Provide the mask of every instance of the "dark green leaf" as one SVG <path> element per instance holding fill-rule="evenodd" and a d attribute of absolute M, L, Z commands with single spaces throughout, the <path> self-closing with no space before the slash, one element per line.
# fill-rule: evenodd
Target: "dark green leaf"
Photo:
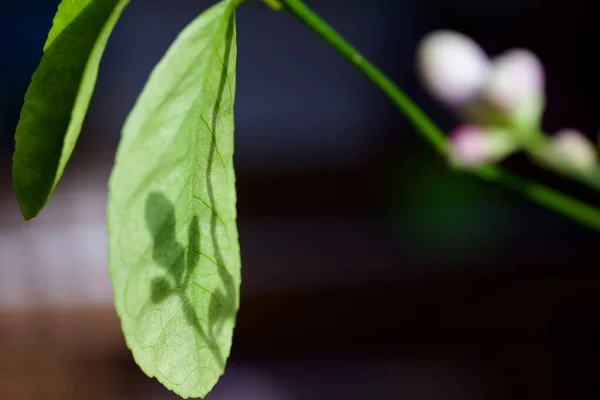
<path fill-rule="evenodd" d="M 238 304 L 240 279 L 240 260 L 236 219 L 235 178 L 233 164 L 233 144 L 236 49 L 234 12 L 237 1 L 226 0 L 207 10 L 181 33 L 152 73 L 124 128 L 109 186 L 108 228 L 109 238 L 109 261 L 116 306 L 127 342 L 138 364 L 147 375 L 154 376 L 168 388 L 185 397 L 202 397 L 209 392 L 223 372 L 230 349 Z"/>
<path fill-rule="evenodd" d="M 58 9 L 44 49 L 44 54 L 28 88 L 15 136 L 16 148 L 13 160 L 13 183 L 21 211 L 26 220 L 36 216 L 46 203 L 60 178 L 77 140 L 95 85 L 101 58 L 108 39 L 119 17 L 129 0 L 63 0 Z"/>

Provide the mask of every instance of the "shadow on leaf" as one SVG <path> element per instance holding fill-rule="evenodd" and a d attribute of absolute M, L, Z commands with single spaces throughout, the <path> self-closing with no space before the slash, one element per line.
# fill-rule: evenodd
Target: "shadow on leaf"
<path fill-rule="evenodd" d="M 147 198 L 145 211 L 147 224 L 153 239 L 153 247 L 152 252 L 154 261 L 164 270 L 164 275 L 153 279 L 151 283 L 151 301 L 157 305 L 172 296 L 177 296 L 182 306 L 182 312 L 189 326 L 193 327 L 205 347 L 210 348 L 219 365 L 224 368 L 225 358 L 218 344 L 219 335 L 224 322 L 236 313 L 232 308 L 225 308 L 223 303 L 231 304 L 232 300 L 225 300 L 233 295 L 235 300 L 235 292 L 228 289 L 234 286 L 230 274 L 223 268 L 219 267 L 219 277 L 228 291 L 215 290 L 210 297 L 208 314 L 210 317 L 208 323 L 208 330 L 201 325 L 195 303 L 190 295 L 190 285 L 198 285 L 194 273 L 200 262 L 200 240 L 198 216 L 193 216 L 188 225 L 188 242 L 186 246 L 177 241 L 175 225 L 175 209 L 172 203 L 162 194 L 158 192 L 152 192 Z"/>
<path fill-rule="evenodd" d="M 212 115 L 211 128 L 211 142 L 207 161 L 206 174 L 201 178 L 196 176 L 196 182 L 206 185 L 208 196 L 207 202 L 210 209 L 210 238 L 214 259 L 209 258 L 201 250 L 199 218 L 196 214 L 192 216 L 187 227 L 187 245 L 179 243 L 177 239 L 178 231 L 175 206 L 165 195 L 159 192 L 151 192 L 146 200 L 145 213 L 147 225 L 153 240 L 152 254 L 154 262 L 164 270 L 165 275 L 155 278 L 151 283 L 151 300 L 156 304 L 161 303 L 172 296 L 177 296 L 181 302 L 182 310 L 187 322 L 196 332 L 204 347 L 210 348 L 218 364 L 224 368 L 226 357 L 223 353 L 223 349 L 218 345 L 221 334 L 226 323 L 235 319 L 237 308 L 237 290 L 233 279 L 227 268 L 219 240 L 218 224 L 222 224 L 226 233 L 230 231 L 215 210 L 221 209 L 216 204 L 212 179 L 213 167 L 217 146 L 216 141 L 218 120 L 228 75 L 228 71 L 234 32 L 234 23 L 232 14 L 226 33 L 226 46 L 223 59 L 223 67 Z M 201 262 L 217 270 L 221 288 L 206 290 L 200 280 L 202 276 L 195 273 Z M 189 293 L 204 292 L 210 299 L 206 312 L 209 321 L 201 321 L 209 326 L 207 331 L 201 324 L 197 309 L 202 306 L 195 303 Z"/>

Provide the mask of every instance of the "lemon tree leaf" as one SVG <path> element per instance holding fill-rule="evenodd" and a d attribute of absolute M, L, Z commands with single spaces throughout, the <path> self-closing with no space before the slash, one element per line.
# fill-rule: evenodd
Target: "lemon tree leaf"
<path fill-rule="evenodd" d="M 109 184 L 108 226 L 110 271 L 117 310 L 128 346 L 143 371 L 183 397 L 203 397 L 209 392 L 223 372 L 230 350 L 238 305 L 241 274 L 236 215 L 235 177 L 233 163 L 234 98 L 235 94 L 236 39 L 234 14 L 237 0 L 226 0 L 208 9 L 181 32 L 152 73 L 125 124 Z"/>
<path fill-rule="evenodd" d="M 26 94 L 15 136 L 16 145 L 13 160 L 13 183 L 22 214 L 26 220 L 35 217 L 45 205 L 61 176 L 78 138 L 96 82 L 100 61 L 110 35 L 116 23 L 129 0 L 63 0 L 60 4 L 47 39 L 41 61 L 33 76 Z"/>

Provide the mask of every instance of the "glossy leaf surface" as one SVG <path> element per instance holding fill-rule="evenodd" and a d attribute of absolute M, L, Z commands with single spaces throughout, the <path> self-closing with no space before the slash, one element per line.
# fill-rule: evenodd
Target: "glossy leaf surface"
<path fill-rule="evenodd" d="M 95 86 L 101 58 L 112 30 L 129 0 L 63 0 L 60 4 L 47 40 L 41 62 L 34 74 L 26 94 L 15 136 L 16 146 L 13 161 L 13 183 L 22 214 L 26 220 L 35 217 L 45 205 L 60 178 L 76 144 Z"/>

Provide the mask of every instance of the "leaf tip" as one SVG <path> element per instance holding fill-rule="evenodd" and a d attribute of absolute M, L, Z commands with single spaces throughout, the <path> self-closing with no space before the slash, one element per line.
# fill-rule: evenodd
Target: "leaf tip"
<path fill-rule="evenodd" d="M 40 208 L 34 208 L 30 207 L 23 203 L 19 202 L 20 211 L 22 216 L 25 221 L 28 221 L 32 219 L 38 215 L 41 210 Z"/>
<path fill-rule="evenodd" d="M 37 203 L 32 197 L 28 195 L 27 191 L 19 184 L 20 182 L 13 175 L 13 188 L 16 194 L 16 199 L 22 216 L 25 221 L 31 220 L 38 215 L 45 205 L 46 201 L 40 204 L 38 200 Z"/>

